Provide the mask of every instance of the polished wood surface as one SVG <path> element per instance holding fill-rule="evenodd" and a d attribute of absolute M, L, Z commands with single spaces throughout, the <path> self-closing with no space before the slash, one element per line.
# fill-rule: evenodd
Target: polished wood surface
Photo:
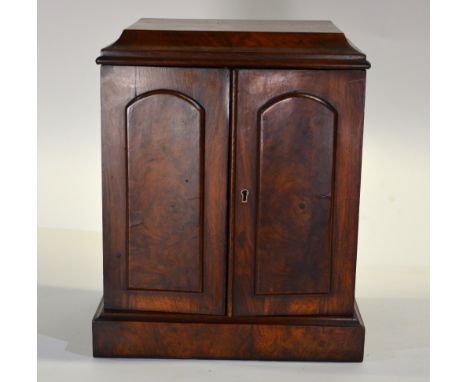
<path fill-rule="evenodd" d="M 182 93 L 168 90 L 158 90 L 140 95 L 127 108 L 127 127 L 129 243 L 128 256 L 129 289 L 150 289 L 171 291 L 202 292 L 203 282 L 203 242 L 204 152 L 205 148 L 204 135 L 204 109 L 195 101 Z"/>
<path fill-rule="evenodd" d="M 229 81 L 229 71 L 218 69 L 106 67 L 102 67 L 103 149 L 104 289 L 106 308 L 210 314 L 225 314 L 227 189 Z"/>
<path fill-rule="evenodd" d="M 105 313 L 100 305 L 93 321 L 93 352 L 95 357 L 136 357 L 222 359 L 257 360 L 326 361 L 359 362 L 363 359 L 364 338 L 365 330 L 357 306 L 352 316 L 346 318 L 340 317 L 308 317 L 293 321 L 286 317 L 269 320 L 260 318 L 228 319 L 189 315 L 172 315 L 168 317 L 164 315 L 139 313 Z"/>
<path fill-rule="evenodd" d="M 257 111 L 257 125 L 253 128 L 258 130 L 257 143 L 257 165 L 255 243 L 255 295 L 261 295 L 328 293 L 330 284 L 330 266 L 331 248 L 330 237 L 335 125 L 336 114 L 334 109 L 324 101 L 310 94 L 293 92 L 281 95 L 269 101 Z M 244 125 L 239 128 L 251 128 Z M 244 91 L 241 83 L 240 92 Z"/>
<path fill-rule="evenodd" d="M 365 71 L 323 71 L 239 70 L 237 74 L 236 155 L 236 194 L 235 213 L 233 313 L 242 315 L 265 314 L 273 315 L 292 314 L 352 314 L 354 300 L 354 286 L 361 161 Z M 242 203 L 240 193 L 243 188 L 253 190 L 247 204 Z"/>
<path fill-rule="evenodd" d="M 343 33 L 330 21 L 240 20 L 178 20 L 143 19 L 126 29 L 115 43 L 103 49 L 97 62 L 101 64 L 124 65 L 227 67 L 261 67 L 324 68 L 336 69 L 351 68 L 368 68 L 369 64 L 364 54 L 351 45 Z"/>
<path fill-rule="evenodd" d="M 366 68 L 370 67 L 363 54 L 349 44 L 343 33 L 328 21 L 299 21 L 173 20 L 143 19 L 124 31 L 118 42 L 102 50 L 101 65 L 104 297 L 93 320 L 93 350 L 95 356 L 347 361 L 362 361 L 365 329 L 354 299 Z"/>

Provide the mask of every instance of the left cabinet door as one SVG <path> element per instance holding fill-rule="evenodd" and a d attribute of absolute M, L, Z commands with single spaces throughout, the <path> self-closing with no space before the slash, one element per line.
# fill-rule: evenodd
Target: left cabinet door
<path fill-rule="evenodd" d="M 101 76 L 104 267 L 104 308 L 110 309 L 209 314 L 225 314 L 226 221 L 228 151 L 229 71 L 221 69 L 209 69 L 103 66 Z"/>

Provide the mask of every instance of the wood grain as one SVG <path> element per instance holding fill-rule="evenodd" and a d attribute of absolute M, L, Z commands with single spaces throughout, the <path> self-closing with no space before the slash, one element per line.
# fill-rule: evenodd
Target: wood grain
<path fill-rule="evenodd" d="M 318 317 L 294 321 L 287 318 L 270 320 L 254 318 L 240 320 L 226 318 L 211 319 L 205 316 L 199 317 L 192 315 L 173 315 L 169 317 L 162 315 L 147 313 L 105 313 L 99 308 L 93 320 L 93 353 L 95 357 L 135 357 L 180 358 L 307 361 L 331 361 L 362 362 L 365 328 L 356 305 L 353 316 L 348 318 L 336 317 Z"/>
<path fill-rule="evenodd" d="M 207 69 L 103 67 L 102 79 L 103 137 L 103 218 L 105 241 L 104 306 L 109 309 L 122 309 L 188 313 L 225 314 L 227 195 L 229 76 L 228 70 Z M 126 138 L 126 122 L 128 118 L 129 130 Z"/>
<path fill-rule="evenodd" d="M 324 101 L 306 93 L 288 93 L 270 101 L 258 111 L 257 165 L 255 241 L 255 295 L 328 293 L 330 285 L 330 268 L 331 246 L 330 239 L 334 149 L 336 113 L 334 109 Z"/>
<path fill-rule="evenodd" d="M 279 360 L 362 361 L 365 329 L 354 299 L 366 68 L 370 66 L 364 54 L 349 43 L 344 34 L 328 21 L 165 20 L 143 19 L 125 30 L 117 42 L 104 49 L 97 62 L 101 64 L 104 297 L 93 320 L 93 354 L 98 357 L 153 357 Z"/>
<path fill-rule="evenodd" d="M 242 67 L 339 69 L 354 68 L 366 68 L 370 66 L 365 55 L 348 42 L 344 34 L 329 21 L 241 20 L 177 20 L 143 19 L 125 30 L 115 43 L 103 49 L 97 60 L 98 64 L 111 65 L 182 66 L 199 67 Z"/>
<path fill-rule="evenodd" d="M 127 160 L 128 182 L 128 262 L 129 288 L 193 292 L 203 292 L 203 218 L 205 143 L 205 111 L 197 102 L 182 93 L 169 90 L 157 90 L 142 94 L 127 106 Z"/>
<path fill-rule="evenodd" d="M 236 194 L 235 213 L 233 315 L 342 314 L 352 314 L 354 296 L 354 275 L 356 255 L 357 223 L 361 158 L 363 99 L 365 71 L 344 71 L 238 70 L 238 77 L 236 139 Z M 280 99 L 290 100 L 291 93 L 313 95 L 320 102 L 287 102 L 269 122 L 261 122 L 283 134 L 270 143 L 261 142 L 257 126 L 265 105 Z M 262 181 L 257 154 L 266 148 L 276 165 L 267 171 L 267 177 Z M 242 189 L 254 189 L 260 178 L 259 195 L 252 194 L 247 204 L 242 204 L 239 196 Z M 309 133 L 319 125 L 314 143 L 305 136 L 301 138 L 302 133 Z M 333 108 L 336 112 L 336 138 L 333 129 Z M 288 159 L 275 160 L 286 154 L 285 149 L 289 144 Z M 269 211 L 263 217 L 257 214 L 257 209 Z M 268 241 L 272 241 L 282 246 L 278 251 Z M 312 208 L 309 214 L 302 215 L 300 202 L 306 213 L 308 208 Z M 256 275 L 260 277 L 260 289 L 255 284 Z M 296 240 L 308 236 L 310 241 Z M 301 222 L 301 216 L 308 218 Z"/>

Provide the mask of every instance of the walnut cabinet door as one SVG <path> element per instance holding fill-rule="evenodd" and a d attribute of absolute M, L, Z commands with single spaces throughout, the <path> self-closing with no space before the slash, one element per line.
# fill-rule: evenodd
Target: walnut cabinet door
<path fill-rule="evenodd" d="M 102 97 L 103 119 L 102 139 L 103 173 L 104 279 L 104 301 L 106 309 L 140 310 L 182 313 L 225 314 L 228 151 L 229 135 L 229 70 L 209 69 L 102 66 Z"/>
<path fill-rule="evenodd" d="M 365 72 L 360 70 L 346 71 L 296 70 L 240 70 L 235 73 L 236 100 L 235 136 L 236 140 L 235 161 L 234 213 L 232 307 L 233 315 L 297 315 L 320 314 L 352 314 L 354 301 L 354 283 L 362 135 L 363 99 Z"/>

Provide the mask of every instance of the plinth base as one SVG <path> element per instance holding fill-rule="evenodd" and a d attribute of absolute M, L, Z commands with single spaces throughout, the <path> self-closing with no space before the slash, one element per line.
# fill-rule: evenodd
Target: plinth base
<path fill-rule="evenodd" d="M 324 316 L 310 317 L 235 317 L 137 312 L 104 312 L 102 300 L 92 321 L 93 339 L 93 353 L 95 357 L 138 357 L 171 358 L 226 359 L 259 360 L 319 361 L 361 362 L 363 357 L 365 330 L 357 305 L 355 304 L 353 317 Z"/>

